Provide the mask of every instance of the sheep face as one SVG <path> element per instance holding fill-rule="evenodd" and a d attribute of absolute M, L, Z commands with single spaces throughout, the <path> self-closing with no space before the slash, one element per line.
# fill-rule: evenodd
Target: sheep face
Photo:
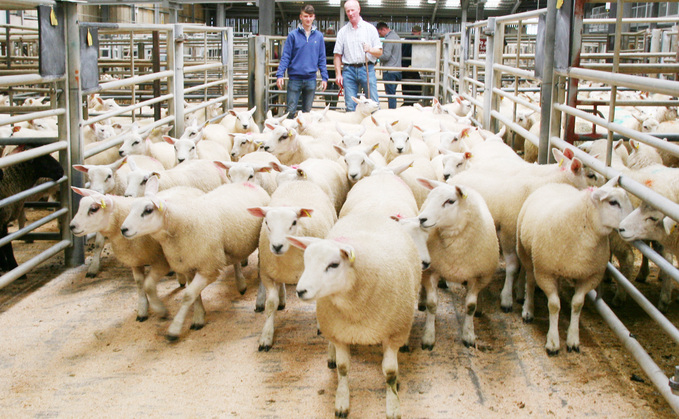
<path fill-rule="evenodd" d="M 108 166 L 102 166 L 89 165 L 85 166 L 89 181 L 89 187 L 90 189 L 102 194 L 110 193 L 115 187 L 114 170 Z"/>
<path fill-rule="evenodd" d="M 185 161 L 196 159 L 198 158 L 196 146 L 198 142 L 193 139 L 179 139 L 174 142 L 175 154 L 177 163 L 181 163 Z"/>
<path fill-rule="evenodd" d="M 595 190 L 591 193 L 591 198 L 597 208 L 602 226 L 606 231 L 602 231 L 602 234 L 608 234 L 613 230 L 617 230 L 623 219 L 631 213 L 633 208 L 626 191 L 613 185 L 617 184 L 618 179 L 614 178 L 602 187 Z"/>
<path fill-rule="evenodd" d="M 128 183 L 125 191 L 123 196 L 130 197 L 140 197 L 144 195 L 147 183 L 149 179 L 153 174 L 152 172 L 137 168 L 129 172 L 128 177 Z"/>
<path fill-rule="evenodd" d="M 304 270 L 297 285 L 297 293 L 300 299 L 309 301 L 331 296 L 351 288 L 353 275 L 353 265 L 356 256 L 353 247 L 330 240 L 286 236 L 291 244 L 304 250 Z"/>
<path fill-rule="evenodd" d="M 246 163 L 231 163 L 231 166 L 228 170 L 228 175 L 232 183 L 241 183 L 248 182 L 255 183 L 255 176 L 256 172 L 255 168 L 252 164 Z"/>
<path fill-rule="evenodd" d="M 398 216 L 393 216 L 390 218 L 399 223 L 413 240 L 418 251 L 422 265 L 422 271 L 427 270 L 431 264 L 431 259 L 427 245 L 427 243 L 429 236 L 429 232 L 421 227 L 420 222 L 418 217 L 402 218 Z"/>
<path fill-rule="evenodd" d="M 269 152 L 277 156 L 282 156 L 285 152 L 294 148 L 294 141 L 297 135 L 296 131 L 293 129 L 289 130 L 281 126 L 279 126 L 274 128 L 269 138 L 263 143 L 263 150 Z"/>
<path fill-rule="evenodd" d="M 246 134 L 238 134 L 233 137 L 233 144 L 230 155 L 232 159 L 236 159 L 246 154 L 250 150 L 253 140 L 251 136 Z"/>
<path fill-rule="evenodd" d="M 161 230 L 163 226 L 164 217 L 164 213 L 167 209 L 166 203 L 154 197 L 145 197 L 137 200 L 132 205 L 129 214 L 121 226 L 121 234 L 128 239 L 157 232 Z"/>
<path fill-rule="evenodd" d="M 133 127 L 132 131 L 130 132 L 128 136 L 121 145 L 119 149 L 119 155 L 123 157 L 131 155 L 141 155 L 146 153 L 147 147 L 146 141 L 142 137 L 139 133 L 138 130 Z"/>
<path fill-rule="evenodd" d="M 466 188 L 444 184 L 438 184 L 429 194 L 426 200 L 422 205 L 422 209 L 418 215 L 420 226 L 425 229 L 433 228 L 434 226 L 438 226 L 442 228 L 460 231 L 464 230 L 467 222 L 467 217 L 461 216 L 470 191 Z"/>
<path fill-rule="evenodd" d="M 376 102 L 362 95 L 358 98 L 352 98 L 356 105 L 355 112 L 366 116 L 371 114 L 379 110 L 379 104 Z"/>
<path fill-rule="evenodd" d="M 95 141 L 103 141 L 114 136 L 116 134 L 113 126 L 107 124 L 103 124 L 95 123 L 93 128 Z"/>
<path fill-rule="evenodd" d="M 369 157 L 364 150 L 354 147 L 354 148 L 347 150 L 344 155 L 344 159 L 347 165 L 347 177 L 350 182 L 356 182 L 371 173 L 375 168 L 375 164 Z"/>
<path fill-rule="evenodd" d="M 244 111 L 240 112 L 230 111 L 231 114 L 236 117 L 235 127 L 239 130 L 246 131 L 250 129 L 254 123 L 252 116 L 256 110 L 256 106 L 251 109 L 252 110 Z"/>
<path fill-rule="evenodd" d="M 411 152 L 410 136 L 409 132 L 403 131 L 394 131 L 389 128 L 390 132 L 390 147 L 391 151 L 395 154 L 406 154 Z"/>
<path fill-rule="evenodd" d="M 180 138 L 183 139 L 193 139 L 199 136 L 202 132 L 201 128 L 199 127 L 197 122 L 195 119 L 191 119 L 191 123 L 187 125 L 184 132 Z"/>
<path fill-rule="evenodd" d="M 663 241 L 672 232 L 674 223 L 660 211 L 643 202 L 640 206 L 623 219 L 619 225 L 619 233 L 622 238 L 627 241 L 642 240 L 650 240 Z"/>
<path fill-rule="evenodd" d="M 275 255 L 279 256 L 285 254 L 290 247 L 290 243 L 286 238 L 286 236 L 298 234 L 298 231 L 303 218 L 310 217 L 313 212 L 312 209 L 297 207 L 273 207 L 269 208 L 262 208 L 264 216 L 264 223 L 270 243 L 269 250 Z"/>
<path fill-rule="evenodd" d="M 447 181 L 457 174 L 465 170 L 469 167 L 469 162 L 471 158 L 471 153 L 467 152 L 463 153 L 458 153 L 452 152 L 442 157 L 443 170 L 442 172 L 444 180 Z"/>
<path fill-rule="evenodd" d="M 83 197 L 80 201 L 78 210 L 71 222 L 69 227 L 75 236 L 82 236 L 100 231 L 106 228 L 109 224 L 113 204 L 112 200 L 104 195 L 91 191 L 92 195 Z"/>
<path fill-rule="evenodd" d="M 660 124 L 658 120 L 653 117 L 649 117 L 647 118 L 641 122 L 641 131 L 644 132 L 656 132 L 658 129 Z"/>

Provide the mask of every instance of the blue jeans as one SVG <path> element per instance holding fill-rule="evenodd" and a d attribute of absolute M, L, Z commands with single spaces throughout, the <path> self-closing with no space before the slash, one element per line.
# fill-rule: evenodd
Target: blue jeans
<path fill-rule="evenodd" d="M 354 97 L 358 98 L 359 94 L 359 88 L 361 86 L 367 97 L 367 78 L 365 66 L 358 67 L 348 66 L 344 66 L 342 72 L 344 88 L 345 102 L 347 112 L 353 112 L 356 107 L 356 103 L 350 98 Z M 370 64 L 369 67 L 370 91 L 370 98 L 379 104 L 379 100 L 374 65 Z"/>
<path fill-rule="evenodd" d="M 383 74 L 383 79 L 386 81 L 400 81 L 402 78 L 402 73 L 399 71 L 385 71 Z M 398 84 L 394 83 L 385 83 L 385 91 L 387 95 L 395 95 Z M 388 109 L 395 109 L 397 106 L 397 101 L 396 97 L 388 97 Z"/>
<path fill-rule="evenodd" d="M 288 81 L 287 92 L 287 103 L 286 110 L 289 119 L 294 118 L 296 113 L 300 96 L 302 97 L 301 107 L 303 112 L 309 112 L 312 107 L 314 99 L 316 86 L 316 79 L 300 80 L 295 80 L 291 79 Z"/>

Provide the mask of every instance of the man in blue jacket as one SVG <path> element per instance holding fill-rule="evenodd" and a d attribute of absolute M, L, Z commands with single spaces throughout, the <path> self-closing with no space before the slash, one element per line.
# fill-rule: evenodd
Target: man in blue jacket
<path fill-rule="evenodd" d="M 283 89 L 285 72 L 288 71 L 287 108 L 288 118 L 294 118 L 300 97 L 302 97 L 302 112 L 309 112 L 312 108 L 316 87 L 316 73 L 319 68 L 322 76 L 321 88 L 324 92 L 327 87 L 328 75 L 326 62 L 325 45 L 323 35 L 313 24 L 315 17 L 315 11 L 313 5 L 306 5 L 301 8 L 300 18 L 301 23 L 298 28 L 289 33 L 283 51 L 277 73 L 277 85 L 279 89 Z"/>

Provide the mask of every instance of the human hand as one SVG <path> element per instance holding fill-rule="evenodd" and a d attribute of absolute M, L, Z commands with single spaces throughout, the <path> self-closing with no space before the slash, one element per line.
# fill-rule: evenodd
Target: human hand
<path fill-rule="evenodd" d="M 336 77 L 336 83 L 339 87 L 343 88 L 343 78 L 341 74 L 337 74 Z"/>
<path fill-rule="evenodd" d="M 328 82 L 326 81 L 321 81 L 321 91 L 326 91 Z"/>
<path fill-rule="evenodd" d="M 279 90 L 283 90 L 284 80 L 283 78 L 278 78 L 276 83 Z"/>
<path fill-rule="evenodd" d="M 369 45 L 365 43 L 363 43 L 363 48 L 366 53 L 370 51 L 370 45 Z"/>

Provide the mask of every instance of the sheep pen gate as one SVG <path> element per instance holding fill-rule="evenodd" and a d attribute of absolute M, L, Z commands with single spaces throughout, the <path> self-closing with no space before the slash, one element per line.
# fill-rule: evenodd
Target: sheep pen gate
<path fill-rule="evenodd" d="M 323 338 L 314 336 L 312 308 L 291 300 L 288 307 L 304 317 L 281 324 L 281 329 L 299 328 L 300 332 L 280 335 L 273 355 L 282 357 L 264 359 L 256 351 L 257 320 L 253 312 L 256 260 L 251 258 L 248 273 L 249 292 L 241 299 L 221 280 L 205 293 L 206 301 L 231 300 L 229 308 L 215 306 L 208 329 L 175 347 L 166 346 L 161 334 L 162 324 L 136 323 L 131 315 L 120 319 L 120 305 L 128 306 L 133 294 L 130 284 L 121 286 L 113 281 L 130 274 L 119 266 L 111 266 L 111 272 L 96 280 L 84 280 L 82 267 L 43 288 L 52 299 L 50 310 L 68 306 L 74 316 L 61 325 L 53 318 L 33 324 L 20 316 L 42 306 L 31 297 L 15 305 L 17 331 L 9 331 L 4 344 L 25 334 L 35 348 L 22 354 L 6 351 L 17 358 L 16 365 L 27 366 L 27 378 L 12 377 L 10 411 L 44 415 L 65 412 L 76 415 L 91 414 L 91 404 L 111 412 L 125 400 L 139 409 L 124 412 L 134 415 L 156 414 L 171 405 L 179 415 L 318 415 L 332 410 L 332 377 L 310 372 L 323 369 Z M 20 237 L 40 225 L 60 219 L 60 233 L 31 233 L 27 238 L 57 240 L 56 244 L 0 278 L 0 289 L 64 249 L 68 265 L 81 265 L 85 255 L 84 241 L 73 237 L 66 226 L 78 205 L 68 186 L 83 186 L 82 175 L 69 168 L 121 144 L 124 132 L 85 150 L 82 130 L 113 116 L 142 124 L 145 133 L 170 122 L 181 133 L 186 114 L 200 113 L 216 103 L 232 109 L 234 99 L 247 96 L 231 87 L 241 84 L 251 94 L 250 105 L 258 105 L 258 123 L 268 108 L 276 107 L 273 71 L 277 65 L 272 53 L 281 37 L 251 37 L 249 48 L 227 28 L 208 28 L 191 25 L 133 25 L 74 22 L 75 4 L 63 4 L 68 41 L 98 44 L 97 69 L 113 76 L 109 81 L 96 77 L 86 90 L 73 75 L 82 64 L 70 53 L 65 76 L 15 75 L 16 71 L 36 73 L 38 58 L 28 46 L 25 56 L 7 56 L 8 67 L 0 75 L 0 90 L 8 92 L 13 105 L 34 94 L 50 95 L 50 104 L 20 110 L 15 106 L 0 109 L 0 127 L 57 115 L 59 134 L 48 138 L 2 138 L 2 145 L 30 144 L 39 146 L 33 150 L 0 159 L 0 168 L 40 155 L 57 151 L 67 175 L 0 202 L 1 206 L 58 184 L 62 202 L 48 204 L 54 212 L 1 240 L 0 244 Z M 676 81 L 617 75 L 616 58 L 625 56 L 619 45 L 610 53 L 602 52 L 600 36 L 571 41 L 598 51 L 579 55 L 584 59 L 611 60 L 610 68 L 582 65 L 553 71 L 553 94 L 540 97 L 545 78 L 536 77 L 536 37 L 521 33 L 505 35 L 507 25 L 535 25 L 537 16 L 549 14 L 547 9 L 507 16 L 464 25 L 465 31 L 445 35 L 441 40 L 410 41 L 436 50 L 434 64 L 416 69 L 428 76 L 412 84 L 425 87 L 424 99 L 450 100 L 458 93 L 481 111 L 473 115 L 479 125 L 497 131 L 501 123 L 538 147 L 543 164 L 550 146 L 566 148 L 569 129 L 577 118 L 606 129 L 609 142 L 619 133 L 679 155 L 677 146 L 658 141 L 654 135 L 630 131 L 614 122 L 616 90 L 641 89 L 679 95 Z M 587 398 L 578 392 L 601 391 L 611 404 L 599 410 L 582 410 L 581 414 L 615 415 L 623 404 L 628 414 L 671 416 L 665 409 L 660 414 L 642 402 L 624 398 L 631 385 L 611 385 L 601 376 L 618 372 L 602 355 L 588 353 L 582 358 L 548 359 L 542 349 L 543 326 L 538 334 L 526 330 L 517 320 L 499 312 L 496 287 L 482 296 L 495 308 L 485 307 L 479 333 L 486 336 L 477 351 L 466 351 L 454 331 L 443 329 L 434 353 L 419 351 L 403 355 L 404 405 L 411 416 L 452 417 L 464 409 L 483 416 L 497 409 L 515 415 L 541 414 L 578 415 L 578 402 L 596 400 L 597 396 Z M 679 403 L 668 387 L 667 370 L 663 371 L 615 317 L 597 292 L 588 297 L 622 343 L 615 350 L 629 349 L 673 410 L 679 413 Z M 383 412 L 375 394 L 381 390 L 376 350 L 362 351 L 375 371 L 361 375 L 352 405 L 360 415 L 377 416 Z M 52 366 L 51 357 L 62 359 L 48 379 L 66 380 L 52 405 L 42 407 L 35 401 L 42 396 L 30 379 L 41 376 L 39 367 Z M 675 326 L 656 309 L 610 264 L 614 279 L 658 322 L 676 346 L 679 336 Z M 654 59 L 657 73 L 677 73 L 676 65 L 669 63 L 676 40 L 676 28 L 654 36 L 666 41 L 639 71 L 647 74 Z M 623 176 L 620 185 L 679 220 L 679 207 Z M 441 299 L 450 305 L 441 309 L 441 324 L 459 324 L 462 290 L 446 291 Z M 521 107 L 545 115 L 545 134 L 536 135 L 514 122 Z M 590 88 L 614 92 L 608 101 L 579 99 L 571 86 L 578 86 L 577 79 L 609 84 Z M 582 320 L 592 329 L 588 344 L 599 347 L 615 346 L 597 318 Z M 87 113 L 87 94 L 98 93 L 102 99 L 116 98 L 123 106 L 98 113 Z M 678 270 L 640 241 L 635 246 L 679 282 Z M 236 74 L 233 67 L 245 68 L 243 54 L 235 53 L 235 43 L 252 58 L 265 54 L 249 71 L 251 82 Z M 176 394 L 186 391 L 188 377 L 205 397 L 174 405 Z M 576 155 L 599 172 L 612 178 L 616 171 L 576 150 Z M 171 309 L 178 307 L 177 289 L 168 281 L 162 282 L 160 292 L 174 300 Z M 209 365 L 217 358 L 235 354 L 248 354 L 232 365 Z M 581 109 L 586 106 L 613 110 L 600 119 Z M 597 374 L 584 379 L 568 372 L 581 365 Z M 115 360 L 95 373 L 78 369 L 79 365 L 106 363 Z M 225 406 L 202 406 L 204 399 L 220 400 L 230 393 Z M 141 380 L 133 383 L 122 378 L 122 389 L 113 385 L 128 372 Z M 83 403 L 78 394 L 91 386 L 93 400 Z M 39 355 L 45 334 L 51 335 L 51 349 Z M 677 105 L 675 99 L 645 102 L 653 106 Z M 500 111 L 501 98 L 512 101 L 510 113 Z M 590 21 L 581 24 L 619 24 L 622 19 Z M 635 48 L 646 48 L 646 38 L 635 35 Z M 242 374 L 241 365 L 256 365 L 251 374 Z M 236 377 L 234 383 L 222 384 L 223 376 Z M 68 341 L 69 337 L 84 342 L 82 348 Z M 201 101 L 185 108 L 184 99 Z M 145 400 L 140 393 L 157 398 L 157 402 Z M 70 408 L 69 400 L 81 400 L 81 404 Z M 416 330 L 422 329 L 422 318 L 416 318 Z M 227 343 L 214 328 L 231 337 Z M 193 372 L 196 356 L 203 364 Z M 272 391 L 266 397 L 258 387 Z M 21 42 L 28 45 L 30 38 L 24 35 Z M 654 356 L 665 354 L 656 346 Z M 206 387 L 201 380 L 219 384 Z"/>

